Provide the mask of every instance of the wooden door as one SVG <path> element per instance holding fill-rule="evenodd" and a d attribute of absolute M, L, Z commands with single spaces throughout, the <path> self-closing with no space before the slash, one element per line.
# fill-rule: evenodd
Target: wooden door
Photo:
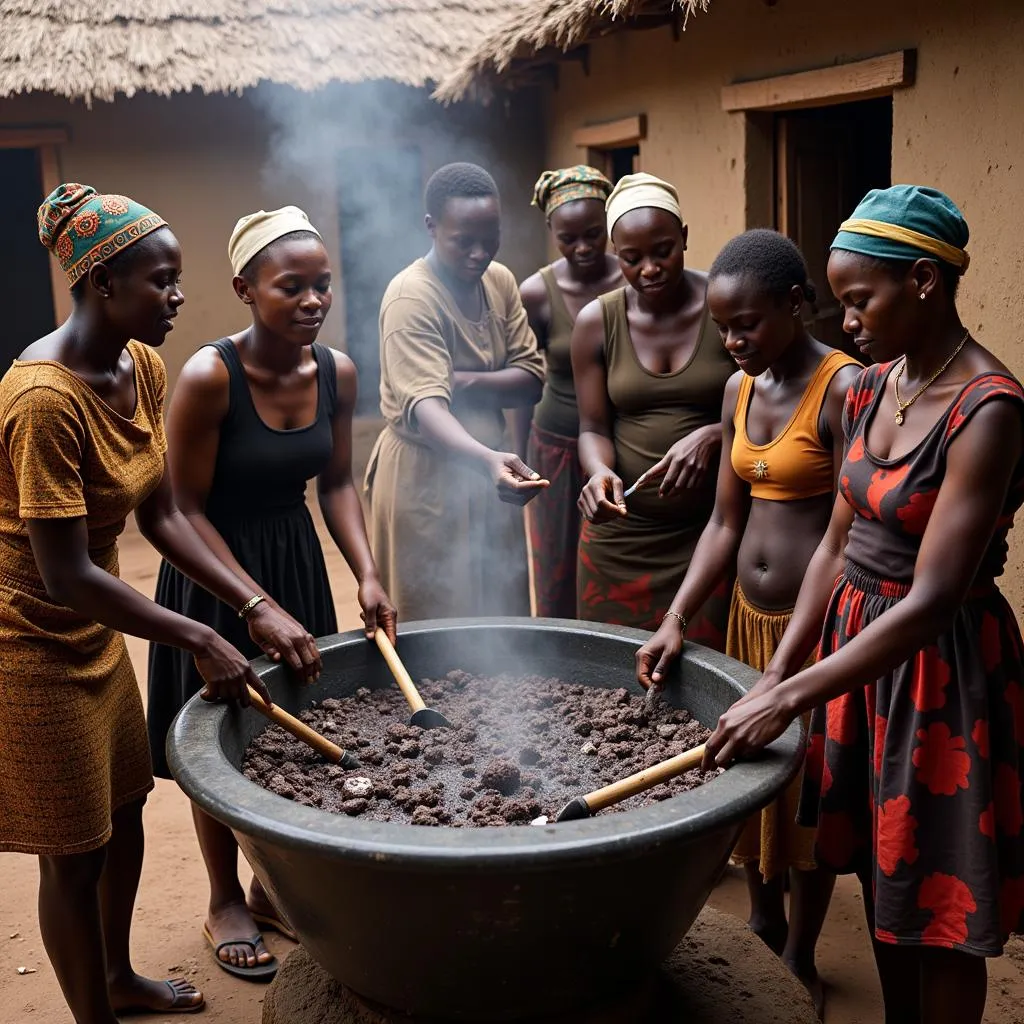
<path fill-rule="evenodd" d="M 869 189 L 889 187 L 891 170 L 892 107 L 890 99 L 874 100 L 781 114 L 776 117 L 776 226 L 801 247 L 818 294 L 818 310 L 808 314 L 808 328 L 822 341 L 861 358 L 859 352 L 842 330 L 842 310 L 829 289 L 826 273 L 829 248 L 839 226 Z"/>

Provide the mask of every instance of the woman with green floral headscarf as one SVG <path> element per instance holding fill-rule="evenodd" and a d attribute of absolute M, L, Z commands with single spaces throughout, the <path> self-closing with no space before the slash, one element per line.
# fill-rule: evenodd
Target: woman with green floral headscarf
<path fill-rule="evenodd" d="M 844 329 L 876 364 L 863 372 L 848 394 L 844 422 L 847 449 L 830 526 L 810 564 L 788 629 L 758 685 L 722 716 L 708 744 L 707 762 L 723 765 L 765 747 L 798 714 L 814 709 L 799 820 L 818 829 L 816 856 L 820 865 L 860 877 L 885 1004 L 885 1020 L 894 1024 L 980 1024 L 986 999 L 986 957 L 999 955 L 1010 932 L 1024 931 L 1024 688 L 1024 645 L 1014 614 L 996 586 L 1006 562 L 1008 533 L 1024 498 L 1024 388 L 1003 364 L 975 340 L 956 310 L 956 291 L 969 262 L 967 224 L 952 200 L 934 189 L 903 185 L 869 193 L 837 234 L 828 265 L 829 284 L 845 311 Z M 802 669 L 820 635 L 820 659 Z"/>
<path fill-rule="evenodd" d="M 586 304 L 624 283 L 617 259 L 606 251 L 608 243 L 604 204 L 613 187 L 610 181 L 596 169 L 582 165 L 543 173 L 535 184 L 533 204 L 542 211 L 560 258 L 525 280 L 519 288 L 529 321 L 546 358 L 546 376 L 541 400 L 535 408 L 515 411 L 519 447 L 526 452 L 526 461 L 551 483 L 547 492 L 527 509 L 536 613 L 543 617 L 576 618 L 576 568 L 580 521 L 576 501 L 583 484 L 577 452 L 579 422 L 570 353 L 570 340 L 577 315 Z"/>

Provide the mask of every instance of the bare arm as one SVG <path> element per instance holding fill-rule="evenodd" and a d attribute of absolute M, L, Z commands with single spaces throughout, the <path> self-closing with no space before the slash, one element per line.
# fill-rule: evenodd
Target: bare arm
<path fill-rule="evenodd" d="M 760 749 L 778 736 L 796 715 L 874 680 L 905 662 L 949 627 L 973 583 L 1001 515 L 1012 475 L 1021 455 L 1022 444 L 1020 411 L 1006 402 L 994 400 L 976 411 L 947 450 L 946 473 L 919 550 L 910 592 L 835 653 L 796 674 L 754 699 L 748 698 L 725 713 L 709 743 L 709 759 L 722 764 Z"/>
<path fill-rule="evenodd" d="M 769 688 L 797 672 L 806 662 L 820 641 L 822 625 L 836 581 L 843 572 L 849 531 L 853 521 L 853 511 L 842 497 L 837 496 L 828 528 L 808 566 L 791 621 L 762 679 L 751 692 Z M 838 371 L 831 382 L 825 399 L 824 415 L 833 454 L 834 490 L 838 493 L 838 482 L 846 447 L 843 418 L 845 405 L 850 389 L 862 371 L 860 367 L 850 366 Z"/>
<path fill-rule="evenodd" d="M 367 535 L 361 502 L 352 475 L 352 419 L 357 397 L 358 384 L 355 366 L 346 355 L 332 350 L 336 370 L 338 403 L 332 422 L 333 446 L 331 460 L 318 479 L 318 500 L 327 528 L 359 584 L 358 595 L 367 637 L 371 639 L 378 625 L 395 643 L 397 613 L 380 582 Z"/>
<path fill-rule="evenodd" d="M 209 627 L 163 608 L 92 562 L 88 549 L 88 533 L 85 517 L 69 519 L 31 519 L 27 521 L 29 539 L 41 578 L 51 599 L 89 619 L 115 630 L 148 640 L 181 648 L 192 653 L 207 685 L 203 695 L 211 699 L 237 699 L 243 706 L 248 704 L 247 683 L 269 702 L 269 694 L 244 657 Z"/>
<path fill-rule="evenodd" d="M 550 312 L 546 288 L 540 274 L 536 273 L 524 281 L 520 287 L 520 294 L 527 316 L 528 323 L 536 338 L 539 350 L 543 351 L 547 349 Z M 521 459 L 526 460 L 529 433 L 533 417 L 533 407 L 520 406 L 512 409 L 510 418 L 515 449 Z"/>
<path fill-rule="evenodd" d="M 860 365 L 848 365 L 837 371 L 831 381 L 823 404 L 822 415 L 826 429 L 821 439 L 824 445 L 831 443 L 833 458 L 833 492 L 838 493 L 840 471 L 845 457 L 846 442 L 843 422 L 845 405 L 848 394 L 863 370 Z"/>
<path fill-rule="evenodd" d="M 495 452 L 474 439 L 451 412 L 446 401 L 439 398 L 429 397 L 416 402 L 413 415 L 420 434 L 434 450 L 448 452 L 465 461 L 490 478 L 496 487 L 500 499 L 512 504 L 524 505 L 549 484 L 513 453 Z"/>
<path fill-rule="evenodd" d="M 742 371 L 728 380 L 723 399 L 722 428 L 724 453 L 720 461 L 714 510 L 697 544 L 687 573 L 669 607 L 669 611 L 655 635 L 636 654 L 637 679 L 646 689 L 661 682 L 665 672 L 681 651 L 684 638 L 682 624 L 675 616 L 690 619 L 699 611 L 721 580 L 725 578 L 736 556 L 749 515 L 751 499 L 748 485 L 735 474 L 730 456 L 734 435 L 733 419 Z"/>
<path fill-rule="evenodd" d="M 578 316 L 571 339 L 571 354 L 574 380 L 580 416 L 579 457 L 583 474 L 587 479 L 579 499 L 579 508 L 585 518 L 596 523 L 627 515 L 622 480 L 614 470 L 615 454 L 612 436 L 614 413 L 607 389 L 607 371 L 604 358 L 604 324 L 600 303 L 596 301 L 585 306 Z"/>

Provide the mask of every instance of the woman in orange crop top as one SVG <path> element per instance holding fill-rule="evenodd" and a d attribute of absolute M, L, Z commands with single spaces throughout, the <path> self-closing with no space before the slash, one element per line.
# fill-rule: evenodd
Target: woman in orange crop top
<path fill-rule="evenodd" d="M 686 626 L 737 558 L 737 575 L 728 622 L 727 653 L 760 671 L 767 665 L 789 621 L 808 563 L 828 525 L 835 492 L 835 479 L 843 454 L 842 411 L 847 391 L 861 368 L 854 360 L 811 337 L 800 320 L 804 301 L 815 301 L 803 256 L 792 242 L 775 232 L 758 228 L 729 241 L 710 268 L 707 304 L 726 348 L 741 369 L 727 382 L 722 413 L 724 451 L 731 451 L 731 459 L 721 459 L 714 512 L 697 545 L 691 565 L 657 633 L 637 654 L 637 676 L 643 686 L 657 685 L 681 649 Z M 816 868 L 813 856 L 814 830 L 795 825 L 799 778 L 778 800 L 747 825 L 734 851 L 734 859 L 745 866 L 751 901 L 750 926 L 810 989 L 821 1014 L 822 993 L 813 959 L 835 877 Z M 791 868 L 791 919 L 787 922 L 783 899 L 785 873 Z"/>

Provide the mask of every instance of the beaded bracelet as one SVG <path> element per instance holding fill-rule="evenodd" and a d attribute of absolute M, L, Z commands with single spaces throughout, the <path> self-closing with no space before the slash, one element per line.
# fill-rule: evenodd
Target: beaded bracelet
<path fill-rule="evenodd" d="M 679 621 L 681 632 L 685 633 L 688 625 L 687 618 L 673 611 L 669 610 L 665 614 L 662 621 L 663 621 L 670 616 L 675 618 Z"/>
<path fill-rule="evenodd" d="M 257 594 L 248 600 L 237 613 L 240 620 L 245 620 L 254 608 L 266 599 L 263 595 Z"/>

